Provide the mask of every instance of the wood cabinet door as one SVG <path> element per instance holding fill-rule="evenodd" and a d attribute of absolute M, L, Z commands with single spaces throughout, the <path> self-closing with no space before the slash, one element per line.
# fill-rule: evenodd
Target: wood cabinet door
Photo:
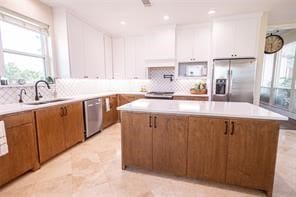
<path fill-rule="evenodd" d="M 105 128 L 117 122 L 118 120 L 118 112 L 116 108 L 117 108 L 117 96 L 115 95 L 113 96 L 107 97 L 103 97 L 103 103 L 102 107 L 103 111 L 103 128 Z M 110 106 L 110 110 L 108 111 L 107 112 L 106 103 L 106 98 L 109 98 Z"/>
<path fill-rule="evenodd" d="M 36 111 L 36 120 L 37 130 L 38 142 L 40 162 L 42 163 L 48 160 L 64 150 L 65 148 L 64 134 L 63 119 L 62 115 L 63 111 L 62 106 L 57 106 L 59 107 L 55 107 L 43 109 Z M 72 125 L 74 122 L 73 120 Z"/>
<path fill-rule="evenodd" d="M 83 110 L 82 103 L 78 102 L 80 103 L 75 103 L 65 106 L 66 110 L 66 114 L 63 117 L 64 132 L 65 143 L 65 147 L 68 148 L 78 143 L 78 142 L 82 142 L 84 138 L 84 129 L 83 114 Z"/>
<path fill-rule="evenodd" d="M 228 134 L 226 132 L 229 120 L 211 118 L 189 117 L 188 149 L 188 156 L 187 173 L 189 177 L 209 180 L 221 182 L 225 182 L 225 174 L 227 155 Z"/>
<path fill-rule="evenodd" d="M 0 157 L 0 164 L 1 168 L 0 173 L 0 186 L 15 178 L 20 175 L 29 170 L 33 168 L 35 163 L 37 159 L 37 150 L 33 124 L 29 123 L 24 125 L 10 128 L 6 130 L 7 140 L 9 152 L 5 155 Z"/>
<path fill-rule="evenodd" d="M 119 106 L 129 103 L 138 99 L 144 98 L 144 95 L 132 95 L 123 94 L 119 95 Z"/>
<path fill-rule="evenodd" d="M 113 124 L 117 123 L 118 119 L 118 113 L 117 109 L 118 103 L 117 95 L 114 95 L 110 96 L 111 109 L 112 113 L 112 124 Z"/>
<path fill-rule="evenodd" d="M 122 139 L 122 164 L 124 167 L 129 165 L 136 166 L 152 170 L 152 128 L 150 118 L 151 115 L 147 113 L 142 113 L 122 112 L 122 121 L 121 125 Z"/>
<path fill-rule="evenodd" d="M 188 117 L 183 116 L 167 115 L 153 115 L 153 170 L 160 171 L 168 172 L 172 173 L 176 175 L 186 175 L 187 150 L 188 128 Z"/>
<path fill-rule="evenodd" d="M 228 156 L 227 169 L 226 182 L 232 184 L 265 190 L 269 191 L 272 189 L 277 147 L 279 127 L 278 123 L 270 121 L 242 120 L 233 120 L 231 123 L 231 129 L 229 137 Z"/>
<path fill-rule="evenodd" d="M 173 99 L 176 100 L 187 100 L 202 101 L 208 101 L 208 97 L 206 96 L 174 96 Z"/>

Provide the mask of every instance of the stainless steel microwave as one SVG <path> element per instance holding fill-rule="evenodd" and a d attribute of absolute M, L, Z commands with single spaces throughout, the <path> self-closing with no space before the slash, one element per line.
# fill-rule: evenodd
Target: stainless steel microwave
<path fill-rule="evenodd" d="M 180 62 L 178 65 L 178 76 L 181 77 L 202 77 L 207 76 L 208 68 L 208 62 Z"/>

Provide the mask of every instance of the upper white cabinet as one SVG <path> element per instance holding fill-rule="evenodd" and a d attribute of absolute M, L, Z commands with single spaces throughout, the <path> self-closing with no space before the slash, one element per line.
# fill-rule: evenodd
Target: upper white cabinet
<path fill-rule="evenodd" d="M 103 34 L 94 28 L 87 24 L 81 21 L 70 14 L 67 14 L 68 26 L 69 47 L 69 51 L 71 74 L 71 78 L 105 78 L 104 49 Z"/>
<path fill-rule="evenodd" d="M 211 36 L 211 28 L 210 24 L 205 24 L 203 25 L 195 26 L 181 27 L 178 29 L 176 34 L 177 38 L 176 48 L 177 60 L 179 62 L 202 61 L 208 61 L 210 56 Z"/>
<path fill-rule="evenodd" d="M 145 60 L 145 42 L 144 37 L 127 37 L 125 40 L 125 78 L 128 79 L 146 79 L 147 77 L 147 70 Z"/>
<path fill-rule="evenodd" d="M 63 9 L 58 8 L 54 10 L 54 29 L 55 33 L 58 69 L 59 71 L 59 77 L 66 78 L 106 78 L 105 44 L 104 40 L 104 36 L 101 32 L 69 13 Z M 112 66 L 112 54 L 111 56 L 111 68 Z M 110 40 L 111 43 L 111 37 Z"/>
<path fill-rule="evenodd" d="M 68 36 L 69 52 L 70 74 L 72 78 L 82 78 L 85 76 L 84 67 L 85 63 L 84 52 L 84 35 L 83 28 L 82 28 L 84 24 L 73 16 L 69 14 L 68 13 L 67 18 Z"/>
<path fill-rule="evenodd" d="M 261 17 L 256 14 L 251 15 L 239 16 L 235 18 L 230 18 L 218 20 L 213 23 L 213 55 L 215 59 L 220 58 L 227 58 L 250 57 L 256 57 L 258 45 L 259 33 L 260 23 Z"/>
<path fill-rule="evenodd" d="M 125 40 L 122 38 L 114 38 L 112 39 L 113 55 L 113 71 L 114 79 L 124 79 L 125 77 Z"/>
<path fill-rule="evenodd" d="M 147 74 L 146 73 L 147 68 L 145 66 L 145 42 L 144 37 L 140 37 L 134 36 L 133 37 L 119 38 L 114 38 L 112 39 L 113 49 L 113 60 L 114 78 L 117 79 L 146 79 Z"/>
<path fill-rule="evenodd" d="M 102 33 L 97 31 L 93 28 L 88 25 L 84 25 L 84 37 L 83 35 L 84 41 L 84 69 L 84 73 L 85 77 L 90 78 L 98 78 L 102 79 L 105 78 L 105 72 L 104 51 L 104 40 L 103 35 Z"/>
<path fill-rule="evenodd" d="M 104 47 L 105 57 L 104 55 L 105 59 L 105 66 L 106 78 L 109 79 L 113 79 L 113 63 L 112 46 L 112 38 L 109 36 L 105 35 L 104 38 Z"/>
<path fill-rule="evenodd" d="M 146 52 L 145 59 L 148 60 L 164 60 L 175 59 L 175 41 L 176 37 L 175 26 L 170 26 L 168 27 L 158 28 L 150 31 L 145 35 L 145 39 L 146 45 L 145 43 Z"/>

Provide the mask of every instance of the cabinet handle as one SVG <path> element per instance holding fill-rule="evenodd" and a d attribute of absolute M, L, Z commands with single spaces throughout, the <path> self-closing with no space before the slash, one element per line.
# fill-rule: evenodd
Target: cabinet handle
<path fill-rule="evenodd" d="M 67 107 L 64 107 L 64 111 L 65 111 L 64 115 L 67 116 L 68 114 Z"/>
<path fill-rule="evenodd" d="M 157 128 L 156 121 L 157 117 L 155 115 L 154 117 L 154 128 Z"/>
<path fill-rule="evenodd" d="M 149 116 L 149 128 L 152 128 L 152 116 Z"/>
<path fill-rule="evenodd" d="M 234 135 L 235 126 L 234 125 L 234 121 L 231 121 L 231 133 L 229 134 Z"/>
<path fill-rule="evenodd" d="M 225 130 L 224 134 L 227 135 L 228 131 L 228 121 L 225 121 Z"/>
<path fill-rule="evenodd" d="M 60 109 L 60 116 L 63 117 L 64 115 L 64 108 L 62 106 Z"/>

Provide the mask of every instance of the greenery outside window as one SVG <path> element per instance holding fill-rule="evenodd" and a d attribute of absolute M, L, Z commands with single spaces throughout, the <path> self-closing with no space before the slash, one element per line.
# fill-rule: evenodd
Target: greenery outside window
<path fill-rule="evenodd" d="M 41 79 L 45 79 L 49 74 L 50 68 L 48 48 L 48 35 L 47 31 L 48 27 L 44 26 L 39 26 L 28 21 L 21 20 L 19 18 L 4 14 L 0 12 L 0 44 L 1 54 L 3 58 L 3 62 L 0 62 L 0 66 L 4 65 L 0 74 L 0 76 L 3 76 L 9 80 L 9 84 L 17 84 L 18 80 L 22 79 L 26 81 L 26 83 L 32 83 L 36 81 Z"/>

